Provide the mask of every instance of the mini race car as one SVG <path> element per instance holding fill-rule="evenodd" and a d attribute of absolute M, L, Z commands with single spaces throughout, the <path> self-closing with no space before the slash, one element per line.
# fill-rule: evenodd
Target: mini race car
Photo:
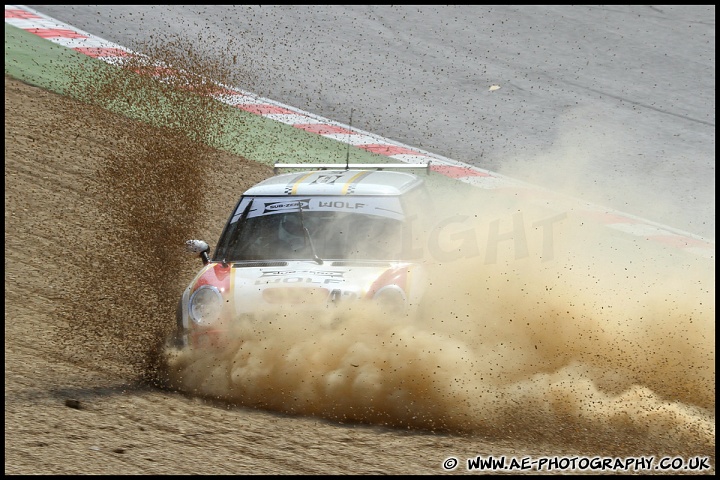
<path fill-rule="evenodd" d="M 211 258 L 208 243 L 198 240 L 188 240 L 186 249 L 202 259 L 204 265 L 184 291 L 178 304 L 176 343 L 178 347 L 200 347 L 217 345 L 223 333 L 232 322 L 270 308 L 307 312 L 309 319 L 315 312 L 351 302 L 371 302 L 392 313 L 410 315 L 418 306 L 425 290 L 422 251 L 417 244 L 431 212 L 431 202 L 423 179 L 416 174 L 397 170 L 424 169 L 430 173 L 429 164 L 275 164 L 275 173 L 282 169 L 306 169 L 301 172 L 276 175 L 257 184 L 242 194 L 231 214 Z"/>

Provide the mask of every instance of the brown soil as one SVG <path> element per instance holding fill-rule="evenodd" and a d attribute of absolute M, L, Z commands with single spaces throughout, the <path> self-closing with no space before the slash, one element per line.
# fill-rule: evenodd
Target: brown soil
<path fill-rule="evenodd" d="M 180 251 L 184 238 L 216 239 L 240 191 L 273 173 L 269 167 L 194 143 L 167 130 L 155 129 L 5 77 L 5 474 L 443 474 L 442 463 L 448 456 L 507 455 L 512 457 L 581 454 L 572 447 L 522 440 L 494 440 L 478 435 L 463 435 L 339 423 L 316 417 L 293 416 L 198 398 L 167 389 L 156 352 L 173 325 L 177 297 L 200 264 Z"/>

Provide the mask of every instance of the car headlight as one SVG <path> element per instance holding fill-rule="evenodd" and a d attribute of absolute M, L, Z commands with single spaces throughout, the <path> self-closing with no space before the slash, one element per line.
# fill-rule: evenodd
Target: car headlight
<path fill-rule="evenodd" d="M 196 290 L 192 295 L 189 301 L 189 314 L 191 319 L 198 325 L 209 325 L 214 323 L 219 319 L 221 310 L 223 305 L 222 295 L 216 287 L 208 285 L 203 285 Z"/>
<path fill-rule="evenodd" d="M 373 298 L 382 309 L 387 312 L 393 314 L 399 314 L 404 312 L 406 308 L 406 297 L 404 292 L 399 286 L 391 285 L 382 288 L 375 294 Z"/>

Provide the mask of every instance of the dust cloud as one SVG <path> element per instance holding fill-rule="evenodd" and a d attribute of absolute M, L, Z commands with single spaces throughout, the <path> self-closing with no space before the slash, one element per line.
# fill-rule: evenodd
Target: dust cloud
<path fill-rule="evenodd" d="M 89 85 L 81 74 L 74 93 L 92 105 L 118 110 L 159 127 L 127 131 L 110 161 L 95 177 L 101 217 L 117 238 L 98 240 L 108 248 L 88 253 L 88 265 L 112 264 L 113 269 L 90 271 L 85 288 L 104 300 L 67 312 L 72 336 L 85 335 L 101 361 L 111 352 L 153 376 L 169 374 L 171 383 L 187 393 L 240 405 L 340 421 L 506 437 L 536 438 L 597 448 L 605 452 L 715 454 L 714 262 L 609 232 L 586 221 L 572 205 L 557 212 L 541 202 L 519 196 L 507 202 L 488 192 L 442 192 L 435 227 L 423 241 L 429 287 L 418 316 L 395 318 L 371 307 L 321 312 L 311 318 L 296 311 L 267 312 L 254 321 L 237 322 L 221 350 L 168 350 L 162 366 L 149 350 L 172 325 L 180 285 L 175 282 L 187 268 L 166 246 L 194 236 L 207 199 L 196 196 L 207 187 L 210 151 L 187 142 L 212 143 L 214 128 L 221 128 L 222 113 L 202 96 L 174 95 L 194 80 L 198 89 L 208 88 L 201 74 L 159 91 L 156 76 L 131 76 L 147 67 L 130 60 L 120 72 L 98 69 Z M 194 71 L 202 60 L 193 58 L 185 70 Z M 151 112 L 169 114 L 163 118 L 152 117 Z M 147 105 L 148 98 L 164 105 Z"/>
<path fill-rule="evenodd" d="M 349 422 L 505 437 L 534 438 L 623 453 L 651 452 L 709 454 L 715 450 L 714 262 L 704 258 L 686 257 L 666 247 L 611 234 L 603 227 L 591 224 L 571 207 L 559 213 L 522 197 L 501 201 L 484 193 L 448 191 L 440 195 L 439 216 L 423 237 L 428 289 L 417 316 L 394 318 L 370 306 L 308 315 L 290 310 L 267 313 L 260 318 L 241 321 L 218 350 L 168 351 L 171 374 L 182 391 L 235 404 Z"/>
<path fill-rule="evenodd" d="M 680 148 L 673 150 L 670 145 L 660 145 L 650 154 L 637 143 L 644 134 L 635 128 L 635 113 L 620 117 L 589 107 L 571 107 L 554 121 L 557 133 L 550 148 L 542 150 L 519 148 L 508 157 L 499 159 L 496 171 L 511 178 L 521 179 L 534 185 L 543 185 L 550 189 L 600 206 L 611 206 L 615 209 L 714 240 L 714 210 L 688 211 L 688 205 L 702 199 L 708 207 L 715 204 L 715 183 L 691 184 L 686 171 L 690 168 L 707 168 L 709 176 L 714 177 L 714 153 L 710 156 L 703 152 L 695 152 L 693 162 L 688 159 L 688 153 Z M 669 139 L 680 134 L 669 130 L 664 133 Z"/>

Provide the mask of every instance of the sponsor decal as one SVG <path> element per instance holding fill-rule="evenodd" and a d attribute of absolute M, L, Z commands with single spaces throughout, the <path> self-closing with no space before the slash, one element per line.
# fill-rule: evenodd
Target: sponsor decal
<path fill-rule="evenodd" d="M 291 211 L 296 211 L 301 208 L 305 210 L 309 209 L 309 199 L 298 200 L 288 201 L 279 201 L 281 202 L 274 201 L 269 203 L 265 202 L 264 206 L 264 210 L 261 214 L 282 212 Z"/>
<path fill-rule="evenodd" d="M 323 276 L 338 278 L 342 278 L 345 272 L 341 271 L 326 271 L 304 270 L 263 270 L 261 277 L 281 276 L 294 275 L 300 275 Z"/>
<path fill-rule="evenodd" d="M 340 210 L 347 209 L 363 209 L 367 204 L 358 202 L 338 201 L 324 201 L 320 200 L 318 203 L 318 207 L 322 209 L 323 208 L 336 209 Z"/>
<path fill-rule="evenodd" d="M 289 271 L 285 270 L 268 270 L 262 272 L 259 278 L 255 281 L 255 285 L 280 284 L 295 285 L 319 284 L 323 285 L 344 283 L 344 272 L 338 271 L 327 271 L 293 270 Z"/>
<path fill-rule="evenodd" d="M 247 213 L 247 218 L 297 211 L 301 208 L 305 211 L 328 211 L 360 213 L 370 215 L 375 215 L 400 220 L 405 219 L 399 198 L 394 196 L 382 197 L 361 196 L 350 199 L 344 196 L 318 196 L 316 197 L 292 198 L 284 197 L 247 197 L 242 200 L 235 212 L 231 223 L 237 222 L 252 198 L 255 200 Z"/>

